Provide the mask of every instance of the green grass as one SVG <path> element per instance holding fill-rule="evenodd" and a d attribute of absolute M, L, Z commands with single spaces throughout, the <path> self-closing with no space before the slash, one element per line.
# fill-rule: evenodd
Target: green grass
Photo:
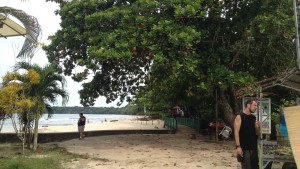
<path fill-rule="evenodd" d="M 63 169 L 63 163 L 68 162 L 74 159 L 79 158 L 89 158 L 87 155 L 83 156 L 84 155 L 73 154 L 68 152 L 63 148 L 59 147 L 55 144 L 46 144 L 39 147 L 37 152 L 34 152 L 31 150 L 26 149 L 24 156 L 22 153 L 22 146 L 14 144 L 0 144 L 0 169 Z"/>
<path fill-rule="evenodd" d="M 1 163 L 0 169 L 58 169 L 62 168 L 61 164 L 59 159 L 51 157 L 43 158 L 27 158 L 17 157 L 17 158 L 1 160 L 0 159 Z"/>

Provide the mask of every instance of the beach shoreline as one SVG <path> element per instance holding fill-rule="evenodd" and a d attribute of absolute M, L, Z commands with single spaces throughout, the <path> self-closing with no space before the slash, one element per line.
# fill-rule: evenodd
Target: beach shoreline
<path fill-rule="evenodd" d="M 136 117 L 131 119 L 112 120 L 102 121 L 90 123 L 87 120 L 85 127 L 85 131 L 89 131 L 108 130 L 137 130 L 158 129 L 165 129 L 164 126 L 164 121 L 162 120 L 157 119 L 155 120 L 141 121 L 139 116 Z M 78 125 L 75 124 L 71 125 L 46 125 L 39 126 L 39 133 L 52 133 L 71 132 L 77 132 L 78 130 L 77 126 Z M 14 132 L 13 128 L 9 130 L 2 130 L 1 133 L 14 133 Z"/>
<path fill-rule="evenodd" d="M 88 123 L 86 123 L 84 131 L 89 131 L 108 130 L 128 130 L 132 129 L 136 130 L 155 129 L 162 129 L 163 127 L 164 121 L 160 120 L 141 121 L 134 119 L 127 120 L 129 119 L 125 120 L 112 120 L 104 122 Z M 39 133 L 59 132 L 74 132 L 78 131 L 77 125 L 67 125 L 65 126 L 53 126 L 43 127 L 39 128 Z"/>

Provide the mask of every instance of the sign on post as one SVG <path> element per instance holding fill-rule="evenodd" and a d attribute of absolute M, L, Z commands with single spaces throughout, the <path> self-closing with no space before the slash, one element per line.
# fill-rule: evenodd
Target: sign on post
<path fill-rule="evenodd" d="M 255 113 L 251 113 L 257 117 L 255 118 L 258 119 L 261 123 L 262 124 L 261 129 L 262 134 L 271 134 L 271 99 L 269 98 L 261 98 L 257 101 L 258 105 L 258 108 Z M 253 97 L 244 97 L 243 100 L 243 109 L 245 109 L 245 104 L 247 100 L 252 99 L 257 99 Z M 260 116 L 258 117 L 257 116 L 258 114 Z"/>

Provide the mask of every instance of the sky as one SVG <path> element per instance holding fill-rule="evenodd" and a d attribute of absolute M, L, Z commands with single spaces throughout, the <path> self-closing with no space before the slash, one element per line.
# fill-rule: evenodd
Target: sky
<path fill-rule="evenodd" d="M 59 9 L 59 5 L 55 3 L 51 2 L 44 2 L 47 0 L 0 0 L 0 5 L 1 7 L 5 6 L 21 10 L 37 19 L 40 25 L 42 30 L 42 34 L 40 42 L 45 44 L 49 44 L 48 36 L 55 34 L 56 31 L 60 29 L 60 16 L 56 16 L 54 13 L 55 10 Z M 8 71 L 11 71 L 13 66 L 18 60 L 16 56 L 21 48 L 26 37 L 9 37 L 7 38 L 0 38 L 0 75 L 1 79 Z M 67 90 L 69 94 L 69 101 L 65 106 L 80 106 L 80 100 L 78 92 L 81 88 L 81 84 L 73 81 L 70 77 L 66 76 L 67 82 Z M 44 51 L 40 48 L 38 48 L 31 62 L 43 66 L 49 62 Z M 96 100 L 94 107 L 117 107 L 117 101 L 113 102 L 109 104 L 106 104 L 106 97 L 101 97 Z M 52 106 L 62 106 L 62 102 L 59 96 L 57 103 Z M 18 23 L 21 23 L 15 18 L 11 16 L 8 17 Z M 120 107 L 124 106 L 128 103 L 124 102 Z"/>

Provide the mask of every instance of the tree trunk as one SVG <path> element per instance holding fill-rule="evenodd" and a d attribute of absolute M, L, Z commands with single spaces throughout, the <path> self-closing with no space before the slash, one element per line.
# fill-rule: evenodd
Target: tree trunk
<path fill-rule="evenodd" d="M 233 109 L 229 103 L 228 99 L 226 98 L 223 90 L 220 90 L 219 94 L 218 103 L 219 109 L 222 110 L 224 116 L 224 120 L 228 125 L 229 123 L 231 127 L 233 127 L 233 123 L 235 116 Z"/>
<path fill-rule="evenodd" d="M 26 138 L 27 142 L 26 140 L 27 144 L 27 149 L 30 149 L 31 143 L 30 137 L 30 133 L 28 129 L 27 128 Z"/>
<path fill-rule="evenodd" d="M 235 113 L 236 114 L 242 110 L 241 104 L 242 105 L 240 100 L 236 98 L 235 92 L 236 93 L 232 86 L 229 87 L 230 94 L 230 98 L 232 98 L 231 103 L 233 110 Z"/>
<path fill-rule="evenodd" d="M 30 137 L 31 139 L 30 134 L 31 134 L 30 131 L 30 125 L 27 121 L 24 125 L 23 129 L 24 135 L 24 139 L 26 146 L 27 149 L 30 149 L 31 143 L 31 141 Z"/>
<path fill-rule="evenodd" d="M 4 119 L 0 119 L 0 133 L 1 131 L 4 123 Z"/>
<path fill-rule="evenodd" d="M 35 115 L 35 119 L 34 134 L 33 149 L 35 152 L 37 148 L 38 133 L 38 121 L 39 121 L 38 117 L 38 113 L 36 111 Z"/>

